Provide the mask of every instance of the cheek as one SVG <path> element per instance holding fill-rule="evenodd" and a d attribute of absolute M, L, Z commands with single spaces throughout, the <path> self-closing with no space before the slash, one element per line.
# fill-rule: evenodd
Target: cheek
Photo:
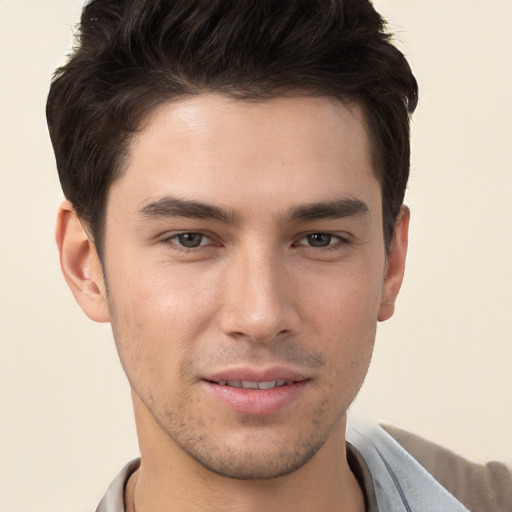
<path fill-rule="evenodd" d="M 318 283 L 304 281 L 304 290 L 308 290 L 309 306 L 304 313 L 306 328 L 310 330 L 309 336 L 331 363 L 331 369 L 337 374 L 337 380 L 353 376 L 354 382 L 364 377 L 371 358 L 376 332 L 382 280 L 380 272 L 370 268 L 361 266 L 361 268 L 335 272 L 324 283 L 324 287 L 318 287 Z"/>
<path fill-rule="evenodd" d="M 368 330 L 375 331 L 381 297 L 382 283 L 382 272 L 373 265 L 355 265 L 351 268 L 335 269 L 329 273 L 321 276 L 313 276 L 309 279 L 303 276 L 301 296 L 307 299 L 307 308 L 317 329 L 348 334 Z"/>
<path fill-rule="evenodd" d="M 116 267 L 108 275 L 109 290 L 108 294 L 113 332 L 121 361 L 130 381 L 147 381 L 166 382 L 178 374 L 177 369 L 181 361 L 191 357 L 197 348 L 197 341 L 202 338 L 214 314 L 212 294 L 214 287 L 203 285 L 198 289 L 197 281 L 191 280 L 185 271 L 177 272 L 172 268 L 163 268 L 153 272 L 146 267 L 145 275 L 136 275 L 127 268 Z"/>

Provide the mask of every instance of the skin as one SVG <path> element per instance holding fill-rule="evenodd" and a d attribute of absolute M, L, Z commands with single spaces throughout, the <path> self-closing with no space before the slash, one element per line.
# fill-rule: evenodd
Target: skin
<path fill-rule="evenodd" d="M 292 97 L 255 102 L 235 101 L 213 93 L 168 103 L 157 108 L 133 140 L 123 175 L 110 186 L 107 206 L 103 269 L 92 242 L 67 201 L 61 208 L 56 232 L 64 274 L 81 307 L 94 320 L 111 322 L 120 358 L 131 385 L 142 461 L 140 470 L 130 482 L 129 507 L 135 502 L 137 511 L 253 510 L 354 511 L 364 509 L 362 494 L 346 462 L 345 441 L 346 411 L 362 384 L 372 354 L 377 321 L 389 318 L 402 281 L 407 243 L 408 209 L 402 209 L 388 255 L 383 245 L 381 189 L 373 171 L 369 141 L 361 109 L 326 98 Z M 262 372 L 278 368 L 301 376 L 300 392 L 281 408 L 261 414 L 236 411 L 210 392 L 209 378 L 224 372 Z"/>

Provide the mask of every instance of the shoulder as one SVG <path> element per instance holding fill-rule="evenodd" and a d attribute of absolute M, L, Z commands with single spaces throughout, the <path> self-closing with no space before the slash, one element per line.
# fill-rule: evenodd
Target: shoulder
<path fill-rule="evenodd" d="M 512 508 L 512 469 L 503 463 L 495 462 L 480 464 L 473 462 L 443 447 L 411 433 L 390 425 L 381 425 L 384 430 L 394 439 L 415 459 L 447 490 L 472 512 L 510 512 Z"/>

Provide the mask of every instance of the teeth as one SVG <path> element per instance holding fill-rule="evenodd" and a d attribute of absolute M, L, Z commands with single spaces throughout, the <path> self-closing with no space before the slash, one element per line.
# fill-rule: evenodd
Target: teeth
<path fill-rule="evenodd" d="M 265 381 L 267 382 L 262 382 L 258 383 L 258 389 L 271 389 L 275 387 L 276 387 L 276 381 Z"/>
<path fill-rule="evenodd" d="M 261 390 L 272 389 L 276 387 L 280 387 L 286 385 L 286 380 L 274 380 L 272 381 L 264 381 L 260 382 L 252 381 L 218 381 L 217 384 L 221 386 L 228 386 L 236 388 L 251 389 L 259 389 Z"/>
<path fill-rule="evenodd" d="M 247 389 L 258 389 L 259 385 L 259 383 L 258 382 L 250 381 L 242 381 L 241 386 L 242 384 L 242 388 Z"/>

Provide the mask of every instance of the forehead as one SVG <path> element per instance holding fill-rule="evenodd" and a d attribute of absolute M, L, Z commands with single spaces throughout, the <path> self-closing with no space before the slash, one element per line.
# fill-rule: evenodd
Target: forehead
<path fill-rule="evenodd" d="M 165 194 L 212 203 L 224 203 L 231 208 L 246 206 L 249 198 L 256 204 L 269 208 L 269 201 L 284 208 L 310 201 L 320 201 L 345 195 L 364 196 L 380 190 L 374 175 L 369 140 L 362 109 L 356 104 L 348 105 L 332 98 L 303 96 L 281 97 L 260 101 L 237 100 L 218 94 L 205 94 L 162 104 L 156 108 L 143 124 L 130 145 L 124 173 L 112 186 L 111 196 L 124 194 L 126 202 L 140 203 Z"/>
<path fill-rule="evenodd" d="M 230 146 L 232 141 L 246 142 L 251 139 L 254 144 L 264 144 L 273 139 L 273 146 L 280 142 L 278 134 L 283 134 L 286 143 L 279 147 L 280 152 L 296 151 L 295 142 L 302 138 L 312 143 L 307 146 L 309 152 L 314 144 L 320 152 L 333 143 L 340 148 L 345 142 L 351 145 L 355 142 L 362 143 L 369 155 L 370 148 L 365 117 L 362 109 L 357 102 L 343 102 L 332 97 L 299 95 L 291 96 L 284 96 L 261 100 L 241 100 L 217 93 L 207 93 L 195 96 L 180 98 L 160 104 L 143 120 L 138 135 L 134 138 L 130 147 L 130 153 L 133 157 L 140 148 L 165 137 L 176 142 L 184 142 L 193 144 L 192 149 L 204 148 L 215 137 L 215 145 L 220 148 Z M 250 148 L 244 144 L 243 148 L 246 152 Z"/>

